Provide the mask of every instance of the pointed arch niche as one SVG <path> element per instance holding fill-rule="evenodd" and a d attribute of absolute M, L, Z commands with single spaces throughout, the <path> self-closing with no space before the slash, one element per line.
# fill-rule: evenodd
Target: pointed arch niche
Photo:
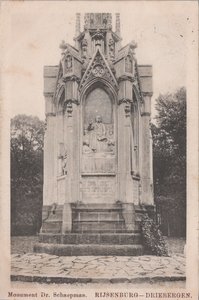
<path fill-rule="evenodd" d="M 84 107 L 84 114 L 83 118 L 84 122 L 84 129 L 86 129 L 89 125 L 91 123 L 96 121 L 96 117 L 100 116 L 102 120 L 102 122 L 107 128 L 107 129 L 113 125 L 113 106 L 112 101 L 110 97 L 104 89 L 100 88 L 95 88 L 88 94 L 85 100 Z"/>
<path fill-rule="evenodd" d="M 82 167 L 83 173 L 98 173 L 102 174 L 107 173 L 107 174 L 115 172 L 116 139 L 116 132 L 115 125 L 116 127 L 115 116 L 115 100 L 109 89 L 102 84 L 95 84 L 90 87 L 85 94 L 81 102 L 82 104 Z"/>

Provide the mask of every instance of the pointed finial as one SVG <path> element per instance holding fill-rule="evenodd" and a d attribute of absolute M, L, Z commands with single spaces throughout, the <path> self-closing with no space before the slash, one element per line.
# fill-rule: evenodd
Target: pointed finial
<path fill-rule="evenodd" d="M 67 50 L 67 45 L 65 41 L 63 39 L 61 43 L 60 43 L 59 47 L 61 50 L 61 55 L 64 55 L 66 48 Z"/>
<path fill-rule="evenodd" d="M 137 43 L 134 41 L 136 40 L 132 40 L 130 43 L 131 48 L 137 48 Z"/>
<path fill-rule="evenodd" d="M 80 33 L 80 13 L 76 13 L 76 38 Z"/>
<path fill-rule="evenodd" d="M 63 40 L 62 40 L 59 46 L 60 49 L 65 50 L 67 47 L 66 42 Z"/>
<path fill-rule="evenodd" d="M 116 13 L 116 34 L 120 36 L 120 14 L 118 13 Z"/>

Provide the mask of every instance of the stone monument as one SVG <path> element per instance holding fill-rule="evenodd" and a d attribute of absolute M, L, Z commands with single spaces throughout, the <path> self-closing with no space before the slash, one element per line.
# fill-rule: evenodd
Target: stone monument
<path fill-rule="evenodd" d="M 35 246 L 35 251 L 66 255 L 142 255 L 142 243 L 140 233 L 140 221 L 143 213 L 152 213 L 154 208 L 153 195 L 152 162 L 152 142 L 150 130 L 150 124 L 152 88 L 152 65 L 139 65 L 135 57 L 136 43 L 133 41 L 125 46 L 121 47 L 120 16 L 116 13 L 116 24 L 115 31 L 112 30 L 112 15 L 108 13 L 86 13 L 84 17 L 84 30 L 80 31 L 80 14 L 76 14 L 76 25 L 75 46 L 70 45 L 63 41 L 60 45 L 61 51 L 61 58 L 58 66 L 44 66 L 44 90 L 46 117 L 46 127 L 44 145 L 44 179 L 42 225 L 39 237 L 40 243 Z"/>

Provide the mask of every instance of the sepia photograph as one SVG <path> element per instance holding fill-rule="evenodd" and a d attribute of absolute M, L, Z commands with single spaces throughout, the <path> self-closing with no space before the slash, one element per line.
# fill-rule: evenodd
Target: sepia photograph
<path fill-rule="evenodd" d="M 1 3 L 1 107 L 1 228 L 2 246 L 1 253 L 2 277 L 0 299 L 113 299 L 198 299 L 198 129 L 198 100 L 197 96 L 198 58 L 198 7 L 196 1 L 15 1 Z"/>

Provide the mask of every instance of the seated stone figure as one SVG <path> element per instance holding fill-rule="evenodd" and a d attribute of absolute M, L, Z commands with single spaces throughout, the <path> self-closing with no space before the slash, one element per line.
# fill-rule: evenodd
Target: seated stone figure
<path fill-rule="evenodd" d="M 93 122 L 90 122 L 89 127 L 88 125 L 89 142 L 89 146 L 92 150 L 94 152 L 101 152 L 105 151 L 107 139 L 106 134 L 106 130 L 105 126 L 102 122 L 102 117 L 100 116 L 96 116 L 94 124 Z"/>
<path fill-rule="evenodd" d="M 97 115 L 94 122 L 91 120 L 88 126 L 84 129 L 83 144 L 83 153 L 92 153 L 109 152 L 113 152 L 113 149 L 115 144 L 113 130 L 108 127 L 107 129 L 106 126 L 102 121 L 102 117 L 98 115 Z"/>

